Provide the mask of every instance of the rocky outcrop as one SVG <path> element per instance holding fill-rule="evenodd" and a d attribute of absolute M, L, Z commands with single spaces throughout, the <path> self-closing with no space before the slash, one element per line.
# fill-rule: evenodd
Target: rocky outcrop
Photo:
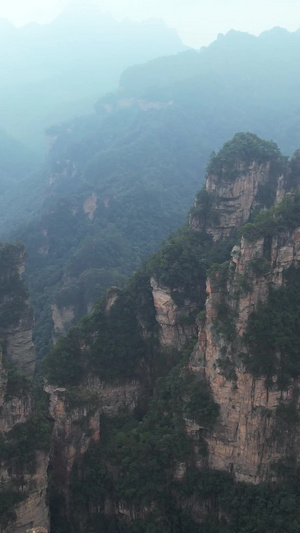
<path fill-rule="evenodd" d="M 169 107 L 173 105 L 173 101 L 171 100 L 167 101 L 151 100 L 131 98 L 121 98 L 112 103 L 106 103 L 100 101 L 97 105 L 97 110 L 99 113 L 104 112 L 108 114 L 116 111 L 120 109 L 124 109 L 137 106 L 141 111 L 146 112 L 153 110 L 161 110 Z"/>
<path fill-rule="evenodd" d="M 47 502 L 48 478 L 47 474 L 49 459 L 49 453 L 36 450 L 34 454 L 34 463 L 28 464 L 22 464 L 17 461 L 21 460 L 8 452 L 4 456 L 1 450 L 0 461 L 1 491 L 0 498 L 2 498 L 2 492 L 12 491 L 21 501 L 10 510 L 11 514 L 0 514 L 0 525 L 2 533 L 24 533 L 28 528 L 36 526 L 49 528 L 49 512 Z M 7 372 L 3 366 L 1 353 L 0 372 L 1 389 L 0 394 L 1 415 L 0 420 L 0 432 L 2 443 L 8 442 L 10 446 L 15 446 L 14 441 L 11 441 L 11 436 L 17 426 L 25 428 L 34 413 L 34 403 L 31 393 L 18 390 L 14 394 L 10 391 L 9 396 Z M 21 448 L 21 453 L 27 451 Z"/>
<path fill-rule="evenodd" d="M 93 376 L 89 376 L 86 382 L 79 388 L 72 391 L 46 384 L 45 391 L 49 394 L 50 402 L 50 415 L 54 421 L 50 463 L 50 469 L 52 478 L 51 487 L 60 501 L 59 512 L 66 524 L 72 521 L 72 496 L 69 489 L 72 479 L 72 470 L 75 464 L 80 464 L 80 460 L 93 442 L 99 442 L 101 431 L 101 414 L 110 417 L 114 417 L 125 412 L 132 413 L 139 401 L 141 394 L 141 386 L 139 382 L 134 382 L 108 384 Z"/>
<path fill-rule="evenodd" d="M 52 439 L 51 450 L 50 470 L 52 475 L 51 488 L 57 493 L 64 503 L 61 507 L 61 510 L 64 514 L 64 518 L 68 517 L 70 510 L 70 495 L 68 489 L 73 465 L 78 458 L 85 453 L 91 442 L 99 440 L 100 428 L 100 411 L 95 397 L 86 390 L 84 395 L 67 393 L 65 388 L 59 388 L 54 386 L 46 385 L 45 390 L 49 396 L 50 403 L 49 412 L 54 422 L 54 427 Z"/>
<path fill-rule="evenodd" d="M 109 313 L 112 307 L 116 301 L 119 295 L 120 291 L 121 290 L 115 287 L 113 287 L 109 289 L 106 291 L 105 299 L 106 297 L 106 304 L 105 309 L 106 313 Z"/>
<path fill-rule="evenodd" d="M 48 528 L 49 522 L 47 499 L 48 478 L 47 474 L 49 454 L 41 448 L 40 442 L 34 443 L 34 439 L 30 433 L 35 429 L 34 419 L 37 415 L 36 405 L 29 378 L 32 378 L 35 370 L 36 355 L 32 337 L 33 315 L 28 303 L 27 291 L 21 278 L 24 268 L 24 250 L 21 244 L 7 244 L 0 246 L 0 281 L 2 297 L 0 303 L 0 326 L 2 346 L 0 356 L 0 438 L 1 442 L 0 459 L 0 474 L 1 482 L 0 499 L 4 499 L 0 512 L 0 528 L 3 533 L 24 533 L 29 528 L 38 526 Z M 30 441 L 30 453 L 28 451 Z"/>
<path fill-rule="evenodd" d="M 47 475 L 49 460 L 49 455 L 41 452 L 36 452 L 36 463 L 35 472 L 30 474 L 25 475 L 22 479 L 22 490 L 27 496 L 23 501 L 14 508 L 15 518 L 13 525 L 11 524 L 3 530 L 3 533 L 24 533 L 28 528 L 36 526 L 40 527 L 47 531 L 49 527 L 49 511 L 47 502 L 48 480 L 48 475 Z"/>
<path fill-rule="evenodd" d="M 24 271 L 25 253 L 24 247 L 20 243 L 0 245 L 0 289 L 1 293 L 0 304 L 0 333 L 2 345 L 7 356 L 27 377 L 32 377 L 34 372 L 36 356 L 34 345 L 32 340 L 33 320 L 33 316 L 32 311 L 29 306 L 27 290 L 21 277 Z"/>
<path fill-rule="evenodd" d="M 64 334 L 68 328 L 74 320 L 75 316 L 75 312 L 73 306 L 64 306 L 60 307 L 56 304 L 52 304 L 51 306 L 53 325 L 54 325 L 52 338 L 54 345 L 58 339 L 60 335 Z"/>
<path fill-rule="evenodd" d="M 196 333 L 196 328 L 192 321 L 188 319 L 195 308 L 195 305 L 188 301 L 184 301 L 184 305 L 178 306 L 174 301 L 175 296 L 172 290 L 157 283 L 155 279 L 151 278 L 150 282 L 152 289 L 153 300 L 156 313 L 156 320 L 159 326 L 159 342 L 161 347 L 166 348 L 174 348 L 179 349 L 183 348 L 186 344 Z"/>
<path fill-rule="evenodd" d="M 190 224 L 207 248 L 199 246 L 199 259 L 192 290 L 164 286 L 153 277 L 150 281 L 152 297 L 147 284 L 147 321 L 139 315 L 138 300 L 124 300 L 117 310 L 114 305 L 122 300 L 122 292 L 114 289 L 107 292 L 101 311 L 106 319 L 116 313 L 117 320 L 109 324 L 111 337 L 115 341 L 114 332 L 123 325 L 119 317 L 130 311 L 130 322 L 124 338 L 131 335 L 131 328 L 139 326 L 146 345 L 138 344 L 139 381 L 128 378 L 121 382 L 107 383 L 87 372 L 79 387 L 68 390 L 47 385 L 46 389 L 51 399 L 51 416 L 54 422 L 50 467 L 55 497 L 59 500 L 58 511 L 71 531 L 85 531 L 92 513 L 98 513 L 102 521 L 111 516 L 122 517 L 128 522 L 147 517 L 155 510 L 153 502 L 136 510 L 130 494 L 123 500 L 113 488 L 127 472 L 125 464 L 115 464 L 107 458 L 105 430 L 110 432 L 110 423 L 100 425 L 106 417 L 113 418 L 121 414 L 135 413 L 135 436 L 148 415 L 147 404 L 150 389 L 154 388 L 154 404 L 165 419 L 154 444 L 150 442 L 149 453 L 160 454 L 160 446 L 168 435 L 168 424 L 178 418 L 178 441 L 185 431 L 194 445 L 186 454 L 168 463 L 167 490 L 173 491 L 173 482 L 193 485 L 193 478 L 188 477 L 192 469 L 200 471 L 200 485 L 196 487 L 198 471 L 195 476 L 195 491 L 190 498 L 180 500 L 181 509 L 188 508 L 196 522 L 202 523 L 210 512 L 217 513 L 218 503 L 204 491 L 201 496 L 202 472 L 208 467 L 233 474 L 231 480 L 255 483 L 277 480 L 275 466 L 281 460 L 291 456 L 299 458 L 300 431 L 296 428 L 288 432 L 278 415 L 278 406 L 299 398 L 298 379 L 292 379 L 288 387 L 282 390 L 277 385 L 268 383 L 265 375 L 251 373 L 242 356 L 247 350 L 244 336 L 251 313 L 259 308 L 259 302 L 267 302 L 271 287 L 280 288 L 285 284 L 285 273 L 291 266 L 300 264 L 300 228 L 279 225 L 276 230 L 264 235 L 260 228 L 249 237 L 237 238 L 237 228 L 248 222 L 252 215 L 269 204 L 278 203 L 286 193 L 285 175 L 279 165 L 275 171 L 271 161 L 243 163 L 238 160 L 230 173 L 219 175 L 210 173 L 207 178 L 205 194 L 196 204 Z M 101 442 L 101 427 L 105 446 L 94 446 L 91 451 L 108 474 L 95 500 L 87 496 L 77 517 L 83 523 L 74 526 L 72 519 L 72 479 L 84 484 L 86 472 L 85 453 L 94 442 Z M 208 298 L 203 312 L 203 301 L 196 290 L 198 279 L 204 294 L 204 275 L 205 253 L 214 260 L 227 254 L 230 247 L 219 242 L 233 236 L 236 242 L 227 263 L 211 267 L 206 287 Z M 85 342 L 78 340 L 85 368 L 90 364 L 86 355 L 90 345 L 99 334 L 106 334 L 106 324 L 102 332 L 99 326 Z M 187 364 L 188 350 L 184 350 L 181 361 L 176 355 L 198 334 L 197 342 Z M 166 362 L 163 378 L 154 358 L 166 353 L 172 355 Z M 127 461 L 140 476 L 138 463 Z M 155 421 L 149 417 L 151 431 L 155 432 Z M 96 357 L 102 348 L 100 338 L 95 353 Z M 162 456 L 159 468 L 164 469 L 166 464 Z M 122 447 L 126 430 L 118 441 Z M 102 497 L 106 482 L 110 488 Z M 128 362 L 129 349 L 122 358 Z M 119 435 L 115 426 L 111 433 Z M 170 259 L 176 263 L 177 254 Z M 173 364 L 178 366 L 167 373 Z M 138 443 L 147 436 L 146 431 Z M 191 295 L 193 302 L 184 295 Z"/>
<path fill-rule="evenodd" d="M 94 214 L 97 208 L 97 202 L 98 198 L 96 194 L 94 193 L 88 197 L 84 202 L 83 207 L 84 213 L 86 213 L 87 214 L 90 221 L 92 221 L 94 217 Z"/>
<path fill-rule="evenodd" d="M 204 229 L 213 236 L 214 242 L 230 236 L 234 230 L 246 223 L 254 209 L 259 206 L 262 209 L 265 205 L 265 198 L 260 198 L 259 193 L 265 188 L 269 186 L 269 191 L 268 193 L 269 201 L 272 191 L 278 191 L 278 202 L 282 199 L 284 192 L 284 176 L 278 172 L 275 173 L 270 161 L 263 164 L 259 164 L 254 161 L 249 165 L 237 162 L 233 171 L 235 177 L 226 179 L 214 174 L 207 174 L 205 189 L 211 199 L 211 213 L 203 219 L 197 212 L 197 207 L 202 208 L 201 201 L 196 199 L 195 208 L 195 213 L 191 217 L 190 222 L 193 229 L 198 230 Z"/>
<path fill-rule="evenodd" d="M 34 344 L 32 339 L 33 323 L 33 315 L 32 310 L 28 307 L 22 315 L 17 324 L 9 327 L 4 334 L 6 345 L 6 351 L 8 358 L 12 360 L 23 373 L 28 377 L 32 377 L 34 373 L 36 360 L 36 354 Z"/>
<path fill-rule="evenodd" d="M 32 528 L 28 530 L 26 530 L 26 533 L 48 533 L 48 532 L 45 528 L 39 527 L 35 528 Z"/>
<path fill-rule="evenodd" d="M 190 370 L 209 383 L 214 399 L 220 406 L 219 420 L 213 431 L 207 436 L 209 467 L 232 472 L 237 480 L 257 483 L 275 478 L 274 464 L 291 455 L 298 457 L 300 435 L 299 430 L 283 431 L 277 414 L 279 402 L 286 403 L 298 396 L 298 379 L 293 379 L 287 390 L 281 390 L 274 384 L 271 388 L 266 381 L 266 376 L 255 376 L 249 372 L 244 364 L 242 354 L 247 352 L 244 336 L 249 318 L 260 302 L 267 302 L 270 288 L 279 288 L 285 283 L 284 274 L 290 267 L 300 265 L 300 228 L 292 229 L 287 224 L 284 230 L 282 226 L 276 231 L 251 238 L 242 237 L 240 243 L 233 248 L 230 262 L 212 269 L 207 281 L 207 298 L 204 318 L 198 321 L 198 341 L 189 362 Z M 199 195 L 190 219 L 192 229 L 206 231 L 217 242 L 231 235 L 240 227 L 246 223 L 257 208 L 277 206 L 288 192 L 288 177 L 290 170 L 273 164 L 272 160 L 261 163 L 253 162 L 249 164 L 241 163 L 238 158 L 230 168 L 225 166 L 216 174 L 208 174 L 204 193 Z"/>
<path fill-rule="evenodd" d="M 257 483 L 274 477 L 273 465 L 279 460 L 294 453 L 297 457 L 300 440 L 299 430 L 292 438 L 290 433 L 281 434 L 278 424 L 277 409 L 279 402 L 287 401 L 292 398 L 298 383 L 294 379 L 287 391 L 281 391 L 274 385 L 271 390 L 267 385 L 265 377 L 256 378 L 246 371 L 239 356 L 245 349 L 243 337 L 250 314 L 257 308 L 258 303 L 266 301 L 270 285 L 279 287 L 284 283 L 283 276 L 286 270 L 300 261 L 300 228 L 282 232 L 273 238 L 269 251 L 269 267 L 264 274 L 255 270 L 256 261 L 265 261 L 266 239 L 263 237 L 251 242 L 242 237 L 240 251 L 235 250 L 233 259 L 226 272 L 216 271 L 208 280 L 207 285 L 206 322 L 199 325 L 198 342 L 190 361 L 190 368 L 195 372 L 205 376 L 209 382 L 216 402 L 220 405 L 220 419 L 213 433 L 208 437 L 209 463 L 211 467 L 233 472 L 237 479 Z M 230 341 L 218 326 L 220 304 L 226 302 L 228 316 L 234 317 L 235 335 Z M 245 279 L 248 285 L 246 290 L 242 287 Z"/>

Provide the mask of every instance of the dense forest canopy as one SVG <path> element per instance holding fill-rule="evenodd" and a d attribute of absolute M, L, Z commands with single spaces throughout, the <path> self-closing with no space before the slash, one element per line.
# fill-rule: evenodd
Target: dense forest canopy
<path fill-rule="evenodd" d="M 184 221 L 187 211 L 204 180 L 206 164 L 210 154 L 238 131 L 250 131 L 268 138 L 271 130 L 273 141 L 280 141 L 280 146 L 288 146 L 287 154 L 300 143 L 299 135 L 292 122 L 297 114 L 296 98 L 297 72 L 279 54 L 273 57 L 274 69 L 263 69 L 260 63 L 254 62 L 257 53 L 267 61 L 273 47 L 279 47 L 283 39 L 293 58 L 298 45 L 298 33 L 286 34 L 272 30 L 263 36 L 255 37 L 236 32 L 231 32 L 200 52 L 189 51 L 130 68 L 121 78 L 119 90 L 97 101 L 94 114 L 57 124 L 48 129 L 50 148 L 48 159 L 41 170 L 30 175 L 18 174 L 18 183 L 12 182 L 0 199 L 1 237 L 24 241 L 29 255 L 26 274 L 37 319 L 37 330 L 43 329 L 42 341 L 36 336 L 38 350 L 47 351 L 53 328 L 50 305 L 72 306 L 75 318 L 81 316 L 110 284 L 120 286 L 148 254 L 153 252 L 164 238 Z M 232 161 L 225 148 L 218 159 L 212 158 L 210 165 L 219 166 Z M 284 88 L 271 80 L 277 71 L 282 72 L 281 80 L 290 87 L 288 102 Z M 276 148 L 273 143 L 256 147 L 266 157 Z M 265 86 L 277 92 L 269 99 Z M 234 150 L 242 150 L 242 138 Z M 255 146 L 249 152 L 255 156 Z"/>
<path fill-rule="evenodd" d="M 47 490 L 43 506 L 50 505 L 51 533 L 293 533 L 300 529 L 300 504 L 298 452 L 299 392 L 300 261 L 295 260 L 299 250 L 300 200 L 299 54 L 300 30 L 291 33 L 275 27 L 257 37 L 233 30 L 199 51 L 186 49 L 176 32 L 160 21 L 118 22 L 87 4 L 77 12 L 76 3 L 48 25 L 31 24 L 20 29 L 0 20 L 1 69 L 0 106 L 0 249 L 0 475 L 0 529 L 7 530 L 17 519 L 17 509 L 34 491 L 34 502 Z M 217 238 L 223 206 L 233 220 L 245 193 L 249 176 L 253 187 L 249 216 L 241 228 L 230 226 Z M 34 341 L 38 359 L 33 380 L 24 374 L 20 360 L 24 343 L 33 370 L 36 361 L 31 337 L 32 317 L 28 299 L 35 315 Z M 239 442 L 255 427 L 253 442 L 238 451 Z M 237 267 L 246 247 L 251 256 L 242 274 Z M 258 444 L 256 473 L 246 474 Z M 245 468 L 236 467 L 229 452 L 239 460 L 245 452 Z M 251 398 L 242 393 L 245 382 L 250 382 Z M 204 184 L 206 175 L 211 179 L 211 191 Z M 45 158 L 44 132 L 49 150 Z M 260 401 L 254 402 L 256 384 Z"/>
<path fill-rule="evenodd" d="M 207 270 L 212 281 L 217 275 L 220 293 L 226 297 L 227 283 L 233 276 L 235 265 L 231 260 L 231 248 L 241 237 L 255 243 L 257 239 L 283 238 L 299 226 L 299 195 L 294 189 L 299 187 L 300 175 L 296 170 L 297 152 L 290 162 L 283 158 L 275 143 L 264 141 L 249 133 L 239 133 L 211 158 L 212 170 L 218 171 L 220 162 L 224 162 L 229 173 L 241 162 L 246 165 L 255 161 L 271 167 L 270 163 L 280 161 L 285 177 L 294 175 L 290 183 L 292 190 L 278 207 L 263 211 L 230 238 L 217 242 L 204 230 L 185 227 L 169 238 L 119 293 L 109 313 L 106 307 L 109 296 L 99 301 L 91 315 L 84 318 L 63 337 L 49 354 L 44 368 L 49 381 L 67 387 L 73 395 L 71 402 L 81 401 L 81 389 L 90 371 L 108 384 L 125 383 L 131 379 L 147 383 L 145 394 L 147 402 L 137 406 L 131 415 L 101 416 L 102 430 L 100 443 L 93 444 L 73 468 L 71 490 L 74 513 L 68 523 L 63 516 L 58 497 L 60 487 L 54 485 L 51 506 L 54 528 L 75 528 L 79 518 L 85 516 L 85 527 L 102 531 L 149 533 L 161 531 L 195 533 L 295 532 L 299 526 L 299 470 L 293 457 L 287 456 L 271 465 L 270 482 L 255 484 L 237 481 L 231 472 L 209 468 L 209 453 L 206 440 L 211 431 L 220 431 L 220 406 L 215 401 L 205 375 L 194 373 L 189 363 L 196 339 L 182 350 L 174 348 L 163 350 L 159 344 L 159 331 L 151 292 L 150 279 L 154 278 L 180 308 L 184 308 L 187 301 L 195 303 L 190 315 L 177 316 L 177 328 L 184 328 L 190 323 L 205 324 L 205 287 Z M 225 356 L 215 362 L 215 373 L 218 365 L 233 387 L 237 387 L 235 371 L 242 363 L 253 378 L 265 377 L 267 388 L 285 390 L 299 373 L 298 349 L 299 311 L 299 265 L 286 269 L 283 287 L 275 289 L 270 282 L 266 302 L 258 304 L 256 312 L 250 314 L 243 340 L 247 354 L 238 354 L 237 366 L 229 369 Z M 275 443 L 299 420 L 296 395 L 285 401 L 278 396 Z M 214 334 L 223 337 L 230 346 L 237 335 L 233 316 L 225 300 L 213 324 Z M 246 265 L 256 277 L 264 279 L 272 266 L 263 257 Z M 107 512 L 107 502 L 117 502 L 129 513 Z M 240 291 L 251 291 L 246 279 L 240 280 Z M 279 167 L 277 173 L 269 172 L 270 180 L 278 183 Z M 209 194 L 201 191 L 197 198 L 209 200 Z M 198 431 L 187 431 L 188 426 L 197 427 Z M 178 464 L 185 472 L 177 475 Z M 212 198 L 210 208 L 220 199 Z M 209 219 L 208 226 L 215 222 Z"/>

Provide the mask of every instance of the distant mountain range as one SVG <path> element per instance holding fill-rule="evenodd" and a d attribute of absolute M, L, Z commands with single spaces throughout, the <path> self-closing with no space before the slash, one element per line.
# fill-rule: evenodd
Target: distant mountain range
<path fill-rule="evenodd" d="M 150 60 L 162 55 L 175 54 L 185 49 L 175 30 L 168 28 L 162 20 L 150 20 L 140 23 L 127 20 L 118 23 L 112 16 L 104 15 L 98 9 L 81 5 L 80 9 L 74 5 L 67 9 L 51 23 L 44 25 L 32 23 L 18 29 L 6 20 L 0 19 L 0 41 L 1 53 L 0 62 L 1 76 L 0 99 L 0 127 L 37 151 L 44 148 L 43 132 L 46 127 L 60 120 L 65 120 L 78 114 L 90 112 L 96 99 L 107 92 L 116 89 L 122 72 L 127 66 Z"/>
<path fill-rule="evenodd" d="M 222 115 L 228 113 L 232 116 L 228 123 L 243 118 L 239 128 L 251 130 L 262 136 L 272 137 L 285 152 L 292 153 L 300 144 L 299 114 L 300 110 L 299 98 L 300 72 L 296 65 L 300 54 L 300 30 L 291 33 L 281 28 L 275 28 L 262 33 L 259 37 L 232 30 L 225 35 L 220 34 L 217 40 L 208 47 L 204 47 L 199 51 L 190 50 L 169 58 L 160 58 L 143 65 L 129 67 L 121 76 L 120 85 L 123 95 L 163 99 L 188 103 L 192 100 L 203 107 L 203 116 L 211 106 Z"/>

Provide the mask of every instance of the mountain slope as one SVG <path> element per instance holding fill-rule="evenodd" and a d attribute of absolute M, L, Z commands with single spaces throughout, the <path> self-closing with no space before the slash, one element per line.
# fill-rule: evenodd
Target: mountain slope
<path fill-rule="evenodd" d="M 152 253 L 166 236 L 183 222 L 187 208 L 191 203 L 210 153 L 237 131 L 253 131 L 280 140 L 283 146 L 289 146 L 288 153 L 300 144 L 297 128 L 297 101 L 295 88 L 298 83 L 298 72 L 292 65 L 298 45 L 298 35 L 273 30 L 257 38 L 233 31 L 198 53 L 189 51 L 170 58 L 164 58 L 130 70 L 122 77 L 120 90 L 98 101 L 95 114 L 49 128 L 48 139 L 51 146 L 48 160 L 41 174 L 19 185 L 14 195 L 6 195 L 0 203 L 1 228 L 12 229 L 11 238 L 24 241 L 29 253 L 27 269 L 28 282 L 37 319 L 36 338 L 39 354 L 44 354 L 51 343 L 52 333 L 55 338 L 78 317 L 91 309 L 93 303 L 110 284 L 121 286 L 146 255 Z M 285 63 L 280 53 L 273 55 L 284 43 L 290 59 Z M 267 70 L 255 59 L 258 55 L 270 64 L 271 58 L 273 67 Z M 20 230 L 15 230 L 17 221 L 23 225 Z"/>
<path fill-rule="evenodd" d="M 71 514 L 55 500 L 52 506 L 53 527 L 59 515 L 68 530 L 83 531 L 87 529 L 147 532 L 154 531 L 213 532 L 290 532 L 299 527 L 298 454 L 298 332 L 299 310 L 298 282 L 299 274 L 299 193 L 291 189 L 299 188 L 300 179 L 298 155 L 290 161 L 282 157 L 277 147 L 250 134 L 239 134 L 211 159 L 205 188 L 198 196 L 191 214 L 191 225 L 172 237 L 121 292 L 108 294 L 87 317 L 58 342 L 47 361 L 47 377 L 80 398 L 88 386 L 103 404 L 100 420 L 100 439 L 72 466 L 71 491 L 54 483 L 53 491 L 71 498 Z M 271 197 L 276 207 L 264 210 L 254 219 L 256 213 L 270 203 Z M 133 392 L 120 404 L 121 390 Z"/>
<path fill-rule="evenodd" d="M 159 99 L 176 100 L 181 99 L 186 105 L 195 100 L 205 102 L 202 113 L 214 104 L 218 112 L 231 114 L 230 122 L 242 118 L 243 124 L 236 123 L 236 131 L 252 131 L 263 137 L 269 137 L 271 131 L 273 140 L 278 143 L 285 153 L 291 154 L 299 147 L 299 130 L 297 126 L 299 111 L 297 88 L 299 81 L 299 73 L 295 70 L 300 44 L 300 30 L 290 33 L 280 28 L 275 28 L 255 37 L 248 34 L 232 30 L 225 35 L 220 35 L 217 40 L 207 47 L 203 47 L 199 52 L 187 51 L 172 58 L 159 58 L 144 65 L 132 66 L 123 73 L 120 82 L 121 92 L 128 97 L 137 95 L 155 99 L 157 93 Z M 220 148 L 226 137 L 215 147 Z"/>
<path fill-rule="evenodd" d="M 20 275 L 24 268 L 25 248 L 20 244 L 0 244 L 0 329 L 1 339 L 0 362 L 0 403 L 1 407 L 0 418 L 0 468 L 1 474 L 0 503 L 0 520 L 1 530 L 9 532 L 14 531 L 21 532 L 32 526 L 49 527 L 49 516 L 46 498 L 47 484 L 47 470 L 49 462 L 50 439 L 52 431 L 52 424 L 48 417 L 48 397 L 37 384 L 33 385 L 32 380 L 35 368 L 36 355 L 32 339 L 33 316 L 28 304 L 28 292 Z"/>

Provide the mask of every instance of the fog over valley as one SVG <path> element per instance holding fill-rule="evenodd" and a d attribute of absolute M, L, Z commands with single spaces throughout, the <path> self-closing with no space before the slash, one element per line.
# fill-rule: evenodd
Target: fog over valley
<path fill-rule="evenodd" d="M 300 531 L 299 456 L 300 297 L 300 72 L 298 66 L 300 51 L 299 7 L 297 2 L 241 2 L 151 1 L 56 1 L 14 0 L 0 6 L 0 337 L 0 529 L 2 533 L 293 533 Z"/>

